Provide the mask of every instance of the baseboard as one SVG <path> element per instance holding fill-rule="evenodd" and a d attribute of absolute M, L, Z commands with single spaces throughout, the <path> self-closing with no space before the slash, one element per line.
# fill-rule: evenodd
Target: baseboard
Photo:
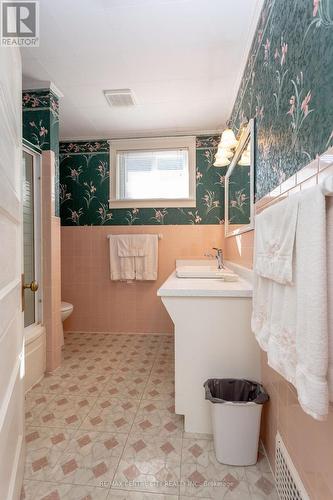
<path fill-rule="evenodd" d="M 8 496 L 7 500 L 19 500 L 21 497 L 21 491 L 23 482 L 25 459 L 25 445 L 24 438 L 23 434 L 19 436 L 16 449 L 15 458 L 13 465 L 12 474 L 10 479 L 10 483 L 8 492 Z"/>
<path fill-rule="evenodd" d="M 138 336 L 142 335 L 163 336 L 168 336 L 173 337 L 175 333 L 171 332 L 173 333 L 168 332 L 164 333 L 158 332 L 160 333 L 148 332 L 123 332 L 97 331 L 86 331 L 81 330 L 77 331 L 65 331 L 64 333 L 65 335 L 78 334 L 93 334 L 114 335 L 138 335 Z"/>

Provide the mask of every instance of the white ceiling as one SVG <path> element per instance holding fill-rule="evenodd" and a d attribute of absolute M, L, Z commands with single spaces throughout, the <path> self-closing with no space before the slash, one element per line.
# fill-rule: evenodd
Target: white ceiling
<path fill-rule="evenodd" d="M 28 89 L 37 80 L 53 82 L 64 95 L 60 104 L 60 134 L 62 139 L 89 139 L 191 133 L 220 130 L 230 114 L 262 5 L 264 0 L 40 0 L 40 48 L 22 49 L 23 65 L 23 86 Z M 138 104 L 128 108 L 110 108 L 104 97 L 103 89 L 132 88 Z"/>

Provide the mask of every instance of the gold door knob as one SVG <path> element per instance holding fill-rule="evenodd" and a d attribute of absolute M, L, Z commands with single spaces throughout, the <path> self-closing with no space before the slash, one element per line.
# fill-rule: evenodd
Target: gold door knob
<path fill-rule="evenodd" d="M 31 291 L 35 293 L 38 289 L 39 286 L 37 281 L 35 280 L 34 280 L 29 284 L 24 284 L 23 287 L 25 289 L 30 289 Z"/>

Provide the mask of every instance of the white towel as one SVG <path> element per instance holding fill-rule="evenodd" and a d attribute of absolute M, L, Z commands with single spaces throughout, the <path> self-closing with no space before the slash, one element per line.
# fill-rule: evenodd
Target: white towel
<path fill-rule="evenodd" d="M 327 273 L 328 307 L 328 359 L 329 363 L 328 368 L 328 377 L 329 400 L 333 403 L 333 197 L 330 196 L 326 198 L 327 235 Z"/>
<path fill-rule="evenodd" d="M 151 280 L 153 281 L 157 279 L 158 269 L 158 236 L 155 234 L 151 235 L 146 235 L 146 255 L 141 257 L 135 257 L 135 262 L 136 280 Z"/>
<path fill-rule="evenodd" d="M 327 381 L 328 359 L 327 310 L 326 261 L 326 227 L 325 200 L 320 187 L 316 186 L 291 197 L 298 201 L 298 210 L 296 227 L 295 248 L 291 271 L 292 281 L 282 284 L 255 273 L 252 322 L 252 328 L 260 345 L 268 354 L 268 364 L 277 371 L 296 387 L 300 404 L 305 412 L 317 419 L 324 419 L 328 412 L 328 386 Z M 261 235 L 256 234 L 255 246 Z M 266 231 L 265 227 L 259 225 L 260 231 Z M 257 256 L 255 252 L 255 270 Z M 271 210 L 276 207 L 271 207 L 266 210 Z"/>
<path fill-rule="evenodd" d="M 260 276 L 271 279 L 279 283 L 292 283 L 292 264 L 298 209 L 298 196 L 291 196 L 259 214 L 256 218 L 256 258 L 254 271 Z"/>
<path fill-rule="evenodd" d="M 118 255 L 118 247 L 119 235 L 109 235 L 109 244 L 110 266 L 110 276 L 111 280 L 135 280 L 135 266 L 134 257 L 120 259 Z"/>
<path fill-rule="evenodd" d="M 122 235 L 117 238 L 118 254 L 119 257 L 135 257 L 139 256 L 141 257 L 147 255 L 147 239 L 148 235 L 142 234 L 136 235 Z"/>
<path fill-rule="evenodd" d="M 297 316 L 296 343 L 297 358 L 296 379 L 296 386 L 300 403 L 304 410 L 315 418 L 320 419 L 326 417 L 328 410 L 328 386 L 327 381 L 328 359 L 327 293 L 326 236 L 326 207 L 325 198 L 319 185 L 303 192 L 299 207 L 299 219 L 297 224 L 296 245 Z"/>
<path fill-rule="evenodd" d="M 109 235 L 110 267 L 110 274 L 111 280 L 156 280 L 158 268 L 158 237 L 156 234 L 150 235 L 143 235 Z"/>

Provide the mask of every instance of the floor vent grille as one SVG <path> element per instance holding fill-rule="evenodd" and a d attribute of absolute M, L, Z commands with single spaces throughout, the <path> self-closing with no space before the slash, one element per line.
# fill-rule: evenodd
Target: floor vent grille
<path fill-rule="evenodd" d="M 310 500 L 294 465 L 279 433 L 276 434 L 276 468 L 275 473 L 276 487 L 280 500 Z"/>

